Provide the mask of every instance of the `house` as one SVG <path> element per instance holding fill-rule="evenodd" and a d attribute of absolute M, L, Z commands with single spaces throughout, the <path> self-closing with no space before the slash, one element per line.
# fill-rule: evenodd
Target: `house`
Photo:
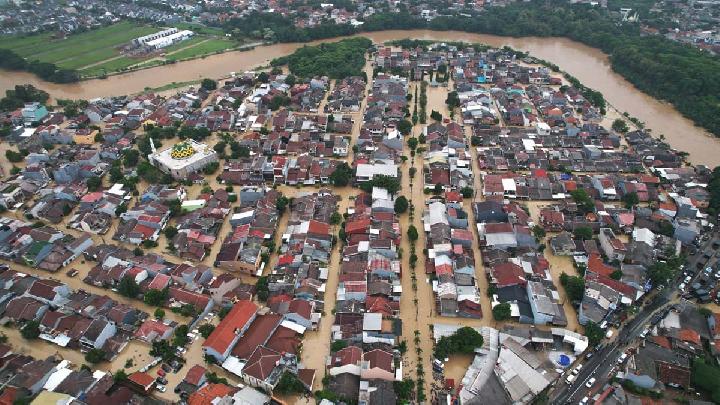
<path fill-rule="evenodd" d="M 364 380 L 371 380 L 378 379 L 388 381 L 395 381 L 394 364 L 394 358 L 393 354 L 381 349 L 375 349 L 363 354 L 363 359 L 361 365 L 361 378 Z"/>
<path fill-rule="evenodd" d="M 37 102 L 31 102 L 25 104 L 24 108 L 22 108 L 22 116 L 23 120 L 26 125 L 31 125 L 40 123 L 44 118 L 48 116 L 48 111 L 45 106 Z"/>
<path fill-rule="evenodd" d="M 222 363 L 229 355 L 233 347 L 242 335 L 251 325 L 257 314 L 257 307 L 252 301 L 246 300 L 241 300 L 236 303 L 228 314 L 222 320 L 208 337 L 203 344 L 203 350 L 206 355 L 213 356 L 218 362 Z"/>
<path fill-rule="evenodd" d="M 173 324 L 175 322 L 167 324 L 159 320 L 153 319 L 146 319 L 135 332 L 134 337 L 139 340 L 152 344 L 155 340 L 166 340 L 172 337 L 175 328 Z"/>
<path fill-rule="evenodd" d="M 627 248 L 623 242 L 615 236 L 614 232 L 609 228 L 601 228 L 598 238 L 602 250 L 609 260 L 623 261 L 627 252 Z"/>

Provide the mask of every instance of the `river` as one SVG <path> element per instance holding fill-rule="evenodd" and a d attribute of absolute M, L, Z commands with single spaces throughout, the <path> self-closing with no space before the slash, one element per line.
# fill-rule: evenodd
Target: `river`
<path fill-rule="evenodd" d="M 656 135 L 664 134 L 668 143 L 676 149 L 688 152 L 693 164 L 720 165 L 720 142 L 704 130 L 696 126 L 667 103 L 661 102 L 640 91 L 619 75 L 612 71 L 607 55 L 598 50 L 564 38 L 547 38 L 531 37 L 515 38 L 450 31 L 444 32 L 424 30 L 395 31 L 361 33 L 377 43 L 395 39 L 411 38 L 442 41 L 446 40 L 482 43 L 497 47 L 507 45 L 556 64 L 563 70 L 578 78 L 584 84 L 603 93 L 608 102 L 621 112 L 627 112 L 643 121 Z M 228 76 L 230 72 L 240 72 L 267 64 L 272 59 L 290 53 L 304 44 L 292 43 L 258 47 L 248 51 L 236 51 L 109 77 L 70 84 L 57 84 L 45 82 L 28 73 L 3 71 L 0 77 L 0 92 L 17 84 L 30 83 L 49 92 L 55 98 L 90 99 L 98 97 L 133 93 L 175 82 L 198 80 L 203 77 L 218 78 Z M 329 39 L 309 43 L 313 44 L 339 40 Z"/>

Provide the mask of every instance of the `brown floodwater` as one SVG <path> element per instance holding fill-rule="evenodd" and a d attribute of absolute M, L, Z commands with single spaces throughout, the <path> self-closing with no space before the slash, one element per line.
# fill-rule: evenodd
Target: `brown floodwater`
<path fill-rule="evenodd" d="M 421 30 L 400 31 L 396 30 L 359 34 L 378 42 L 406 38 L 476 42 L 498 47 L 507 45 L 519 50 L 528 51 L 534 56 L 553 62 L 588 86 L 602 92 L 608 101 L 621 112 L 627 112 L 643 121 L 656 134 L 664 134 L 671 147 L 688 152 L 693 163 L 700 163 L 712 166 L 720 164 L 720 141 L 716 140 L 706 131 L 696 126 L 667 103 L 661 102 L 636 89 L 633 85 L 612 71 L 607 55 L 598 50 L 564 38 L 549 38 L 529 37 L 515 38 L 450 31 L 444 32 Z M 168 65 L 72 84 L 57 84 L 45 82 L 28 73 L 3 71 L 0 77 L 0 92 L 17 84 L 30 83 L 47 91 L 55 98 L 90 99 L 97 97 L 133 93 L 175 82 L 185 82 L 205 77 L 218 78 L 266 64 L 274 58 L 288 54 L 304 44 L 297 43 L 263 46 L 247 51 L 236 51 Z M 329 39 L 309 44 L 338 40 Z"/>

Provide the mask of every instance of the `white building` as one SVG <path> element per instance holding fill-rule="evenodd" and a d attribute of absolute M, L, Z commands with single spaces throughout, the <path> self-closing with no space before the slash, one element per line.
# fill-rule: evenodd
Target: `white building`
<path fill-rule="evenodd" d="M 187 30 L 183 30 L 181 31 L 176 28 L 170 28 L 155 33 L 133 39 L 133 44 L 140 46 L 145 46 L 158 49 L 171 45 L 175 43 L 189 38 L 193 36 L 194 32 Z"/>
<path fill-rule="evenodd" d="M 155 166 L 163 172 L 171 175 L 177 179 L 186 179 L 189 174 L 199 171 L 209 164 L 218 161 L 217 153 L 213 149 L 206 145 L 190 139 L 176 144 L 171 147 L 159 152 L 155 150 L 154 143 L 152 146 L 153 152 L 148 157 L 149 161 Z"/>

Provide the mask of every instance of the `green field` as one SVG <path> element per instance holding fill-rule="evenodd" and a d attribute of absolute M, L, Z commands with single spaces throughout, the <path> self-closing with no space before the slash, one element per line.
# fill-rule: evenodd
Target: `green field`
<path fill-rule="evenodd" d="M 212 54 L 234 48 L 238 46 L 237 42 L 231 40 L 221 39 L 209 39 L 208 41 L 200 43 L 194 46 L 182 50 L 167 56 L 167 60 L 179 60 L 197 57 Z"/>
<path fill-rule="evenodd" d="M 83 77 L 89 77 L 113 73 L 140 64 L 144 61 L 159 57 L 160 59 L 150 61 L 142 66 L 145 67 L 163 63 L 162 55 L 155 55 L 144 58 L 133 58 L 122 56 L 117 47 L 128 43 L 134 38 L 156 32 L 162 28 L 125 21 L 110 26 L 72 35 L 64 39 L 53 39 L 52 34 L 46 33 L 28 36 L 2 38 L 0 48 L 10 49 L 27 59 L 56 64 L 59 68 L 79 70 Z M 222 30 L 189 23 L 179 23 L 176 28 L 194 30 L 198 35 L 190 39 L 165 48 L 162 52 L 166 55 L 165 60 L 174 61 L 198 57 L 237 47 L 238 43 L 224 38 Z"/>
<path fill-rule="evenodd" d="M 13 38 L 0 42 L 0 47 L 10 49 L 30 60 L 37 60 L 57 64 L 60 68 L 75 69 L 105 60 L 120 55 L 115 47 L 127 43 L 134 38 L 157 31 L 157 27 L 142 26 L 129 22 L 122 22 L 114 25 L 70 36 L 64 39 L 52 39 L 50 34 L 42 34 L 19 38 Z"/>

